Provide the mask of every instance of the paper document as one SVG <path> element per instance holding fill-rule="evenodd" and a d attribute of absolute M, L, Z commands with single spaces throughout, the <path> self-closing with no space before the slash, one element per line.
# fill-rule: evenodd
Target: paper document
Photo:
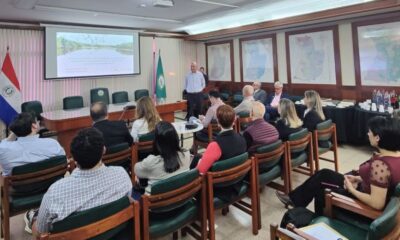
<path fill-rule="evenodd" d="M 305 227 L 299 229 L 302 230 L 302 231 L 318 239 L 325 240 L 348 240 L 347 238 L 343 236 L 335 230 L 324 223 L 318 223 Z"/>

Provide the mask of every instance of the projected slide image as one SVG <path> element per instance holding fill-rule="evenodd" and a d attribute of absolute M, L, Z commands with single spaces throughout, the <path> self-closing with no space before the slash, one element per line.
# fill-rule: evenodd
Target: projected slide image
<path fill-rule="evenodd" d="M 85 76 L 93 76 L 126 74 L 130 74 L 134 73 L 134 60 L 133 35 L 102 34 L 84 33 L 61 32 L 57 32 L 56 39 L 57 37 L 57 76 L 60 77 Z"/>

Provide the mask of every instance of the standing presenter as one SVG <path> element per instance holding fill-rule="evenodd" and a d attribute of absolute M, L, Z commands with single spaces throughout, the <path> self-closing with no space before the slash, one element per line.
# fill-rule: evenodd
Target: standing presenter
<path fill-rule="evenodd" d="M 201 111 L 202 105 L 203 96 L 202 92 L 205 87 L 205 80 L 203 74 L 199 71 L 197 70 L 197 66 L 196 62 L 192 62 L 191 65 L 191 72 L 187 75 L 185 79 L 184 88 L 187 93 L 187 114 L 186 118 L 187 120 L 192 116 L 198 117 Z"/>

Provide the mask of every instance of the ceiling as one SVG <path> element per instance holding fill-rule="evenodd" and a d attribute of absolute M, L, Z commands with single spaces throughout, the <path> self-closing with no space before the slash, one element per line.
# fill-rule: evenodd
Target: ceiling
<path fill-rule="evenodd" d="M 294 0 L 174 0 L 174 6 L 169 8 L 154 7 L 153 2 L 158 0 L 42 0 L 0 0 L 0 20 L 36 22 L 51 22 L 81 24 L 97 25 L 143 29 L 172 32 L 186 32 L 193 34 L 240 26 L 242 24 L 248 24 L 301 14 L 370 1 L 372 0 L 305 0 L 300 1 Z"/>

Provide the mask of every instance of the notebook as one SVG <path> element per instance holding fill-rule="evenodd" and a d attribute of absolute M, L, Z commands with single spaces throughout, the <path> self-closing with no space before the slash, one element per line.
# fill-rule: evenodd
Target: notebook
<path fill-rule="evenodd" d="M 318 223 L 316 224 L 311 225 L 301 228 L 300 229 L 300 230 L 318 239 L 325 240 L 348 240 L 348 239 L 326 224 L 324 223 Z"/>

